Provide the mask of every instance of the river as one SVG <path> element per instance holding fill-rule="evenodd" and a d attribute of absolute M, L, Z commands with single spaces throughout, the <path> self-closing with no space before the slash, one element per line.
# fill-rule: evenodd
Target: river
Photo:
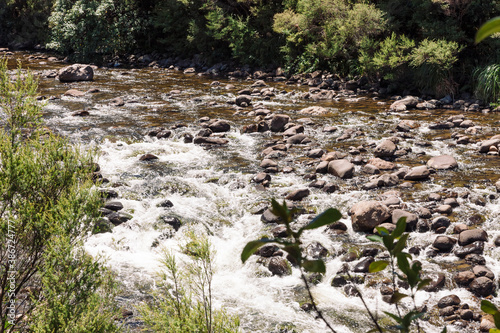
<path fill-rule="evenodd" d="M 428 196 L 433 193 L 445 198 L 455 198 L 458 205 L 448 217 L 452 223 L 444 233 L 453 237 L 453 227 L 459 223 L 482 228 L 489 233 L 484 252 L 486 265 L 495 275 L 494 283 L 498 286 L 500 251 L 493 242 L 500 233 L 499 200 L 494 184 L 499 178 L 500 156 L 478 153 L 478 143 L 500 132 L 500 116 L 496 113 L 466 112 L 447 109 L 389 112 L 390 101 L 371 95 L 342 97 L 320 101 L 301 98 L 311 88 L 306 85 L 288 85 L 283 82 L 265 82 L 274 94 L 267 98 L 253 93 L 251 106 L 239 107 L 233 104 L 239 90 L 251 88 L 255 80 L 236 80 L 216 78 L 160 68 L 97 68 L 93 82 L 62 83 L 46 74 L 68 65 L 41 54 L 14 52 L 9 58 L 9 66 L 14 69 L 16 62 L 38 74 L 40 95 L 46 99 L 44 114 L 45 125 L 83 147 L 97 147 L 100 152 L 98 161 L 103 177 L 108 180 L 102 187 L 116 191 L 125 211 L 133 218 L 113 228 L 112 232 L 93 235 L 86 243 L 86 248 L 93 256 L 103 256 L 125 287 L 118 302 L 135 314 L 125 320 L 124 331 L 141 329 L 141 323 L 135 307 L 151 293 L 164 247 L 176 251 L 185 239 L 183 232 L 191 228 L 207 234 L 216 252 L 213 293 L 216 305 L 240 317 L 242 332 L 326 332 L 324 324 L 299 307 L 307 298 L 298 269 L 293 267 L 291 275 L 275 276 L 254 256 L 245 264 L 241 264 L 240 253 L 247 242 L 269 234 L 276 225 L 261 222 L 262 207 L 267 206 L 271 198 L 282 199 L 293 190 L 310 188 L 310 195 L 296 203 L 305 212 L 297 218 L 300 225 L 329 207 L 338 208 L 343 215 L 342 221 L 347 227 L 346 234 L 334 235 L 322 228 L 304 234 L 304 246 L 319 242 L 329 253 L 324 257 L 327 272 L 311 290 L 318 304 L 338 332 L 360 332 L 370 330 L 370 321 L 359 298 L 348 295 L 343 287 L 332 288 L 331 282 L 344 263 L 348 252 L 358 253 L 374 244 L 362 233 L 353 231 L 348 211 L 356 203 L 363 200 L 383 200 L 392 195 L 402 202 L 397 206 L 414 213 L 421 207 L 436 208 Z M 455 294 L 476 313 L 480 313 L 478 297 L 454 282 L 455 272 L 471 269 L 470 264 L 450 253 L 440 253 L 432 258 L 427 254 L 436 236 L 435 231 L 411 232 L 409 246 L 421 249 L 414 258 L 422 261 L 425 273 L 444 272 L 445 286 L 434 292 L 421 291 L 417 295 L 417 304 L 426 304 L 431 315 L 423 323 L 426 332 L 439 332 L 444 325 L 448 325 L 448 332 L 476 332 L 480 322 L 470 321 L 465 328 L 445 322 L 437 314 L 436 304 L 444 295 Z M 424 165 L 431 157 L 445 154 L 452 155 L 458 162 L 458 169 L 436 172 L 426 181 L 401 181 L 396 186 L 364 189 L 370 175 L 362 172 L 363 164 L 373 156 L 374 147 L 383 139 L 399 135 L 398 148 L 412 151 L 393 160 L 399 167 Z M 282 132 L 242 133 L 243 127 L 261 120 L 256 118 L 262 108 L 271 114 L 286 114 L 294 123 L 304 126 L 304 134 L 312 140 L 306 144 L 293 145 L 277 159 L 278 172 L 272 174 L 270 184 L 264 188 L 251 180 L 261 171 L 262 150 L 283 140 Z M 346 153 L 349 160 L 359 159 L 354 178 L 346 179 L 314 172 L 320 159 L 307 157 L 306 152 L 315 148 Z M 194 136 L 203 128 L 203 117 L 226 120 L 230 125 L 230 131 L 219 134 L 229 142 L 219 146 L 194 144 L 185 140 L 186 134 Z M 429 125 L 462 114 L 478 128 L 469 144 L 457 144 L 457 134 L 465 134 L 466 128 L 431 130 Z M 392 306 L 383 301 L 376 279 L 367 277 L 365 283 L 359 285 L 371 309 L 382 315 L 382 311 L 395 311 Z M 330 193 L 308 186 L 315 178 L 338 185 L 338 190 Z M 161 216 L 177 217 L 183 224 L 177 232 L 158 222 Z M 402 137 L 396 127 L 401 120 L 412 120 L 418 125 Z M 311 106 L 321 106 L 329 112 L 322 115 L 301 115 L 298 111 Z M 147 135 L 151 130 L 159 127 L 172 130 L 172 136 L 160 139 Z M 78 97 L 63 96 L 71 88 L 87 93 Z M 159 158 L 149 162 L 141 161 L 139 157 L 149 153 Z M 344 141 L 337 138 L 350 130 L 355 133 Z M 74 116 L 75 111 L 88 111 L 88 116 Z M 160 203 L 168 199 L 173 207 L 161 207 Z M 337 127 L 335 131 L 323 131 L 328 126 Z M 482 200 L 470 200 L 478 195 Z"/>

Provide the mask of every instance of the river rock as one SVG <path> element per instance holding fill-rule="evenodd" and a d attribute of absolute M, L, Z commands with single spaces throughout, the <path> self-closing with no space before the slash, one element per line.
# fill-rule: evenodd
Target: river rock
<path fill-rule="evenodd" d="M 417 103 L 419 102 L 417 97 L 411 96 L 406 96 L 406 97 L 400 100 L 393 102 L 390 107 L 390 111 L 397 111 L 397 112 L 401 111 L 405 111 L 412 108 L 416 107 Z"/>
<path fill-rule="evenodd" d="M 175 231 L 178 231 L 182 224 L 181 220 L 178 217 L 170 215 L 166 215 L 164 216 L 160 216 L 160 221 L 173 227 Z"/>
<path fill-rule="evenodd" d="M 480 241 L 476 241 L 476 242 L 470 244 L 459 248 L 454 251 L 455 255 L 460 258 L 464 258 L 468 255 L 473 254 L 477 254 L 481 255 L 484 251 L 484 242 Z"/>
<path fill-rule="evenodd" d="M 389 140 L 383 140 L 375 149 L 373 153 L 375 157 L 392 157 L 394 154 L 397 148 L 393 141 Z"/>
<path fill-rule="evenodd" d="M 439 170 L 444 170 L 457 168 L 458 164 L 454 157 L 449 155 L 439 155 L 441 156 L 432 157 L 427 163 L 427 167 L 432 168 Z"/>
<path fill-rule="evenodd" d="M 425 180 L 429 178 L 430 172 L 427 166 L 417 166 L 419 167 L 414 167 L 410 169 L 403 179 L 407 180 Z"/>
<path fill-rule="evenodd" d="M 323 186 L 322 190 L 327 193 L 332 193 L 338 190 L 339 188 L 339 186 L 337 184 L 333 183 L 329 182 L 331 183 L 327 183 Z"/>
<path fill-rule="evenodd" d="M 436 213 L 448 215 L 452 213 L 452 207 L 449 205 L 439 205 L 435 210 Z"/>
<path fill-rule="evenodd" d="M 496 191 L 499 192 L 500 192 L 500 180 L 498 180 L 495 184 Z"/>
<path fill-rule="evenodd" d="M 307 157 L 314 158 L 320 158 L 325 154 L 325 150 L 319 148 L 317 149 L 313 149 L 309 151 L 306 153 Z"/>
<path fill-rule="evenodd" d="M 299 201 L 308 196 L 309 196 L 310 192 L 310 190 L 308 189 L 300 189 L 292 192 L 286 196 L 286 199 L 289 200 L 295 201 Z"/>
<path fill-rule="evenodd" d="M 308 256 L 309 257 L 313 259 L 318 259 L 326 257 L 328 254 L 328 250 L 320 243 L 316 241 L 314 241 L 306 247 L 306 252 Z"/>
<path fill-rule="evenodd" d="M 473 280 L 469 286 L 471 292 L 478 296 L 483 297 L 491 295 L 495 290 L 496 289 L 493 281 L 486 277 L 482 276 Z"/>
<path fill-rule="evenodd" d="M 260 183 L 267 182 L 271 181 L 271 177 L 268 173 L 262 172 L 260 173 L 259 173 L 251 179 L 254 181 L 254 182 L 259 184 Z"/>
<path fill-rule="evenodd" d="M 450 306 L 456 306 L 460 305 L 461 301 L 459 297 L 457 295 L 453 294 L 452 295 L 448 295 L 443 297 L 438 301 L 437 306 L 441 309 Z"/>
<path fill-rule="evenodd" d="M 269 262 L 268 264 L 268 268 L 270 272 L 274 275 L 282 276 L 291 274 L 291 268 L 287 260 L 281 257 L 272 257 Z"/>
<path fill-rule="evenodd" d="M 365 164 L 367 165 L 363 166 L 362 171 L 363 172 L 367 174 L 371 174 L 372 175 L 376 174 L 380 174 L 380 169 L 375 166 L 372 164 Z"/>
<path fill-rule="evenodd" d="M 112 224 L 113 222 L 113 225 L 117 226 L 128 221 L 133 218 L 132 215 L 122 212 L 115 212 L 108 215 L 107 216 L 107 217 Z"/>
<path fill-rule="evenodd" d="M 193 143 L 198 144 L 217 145 L 224 145 L 228 143 L 230 141 L 229 140 L 221 138 L 211 137 L 196 137 L 193 139 Z"/>
<path fill-rule="evenodd" d="M 262 162 L 261 161 L 260 167 L 265 168 L 273 167 L 277 167 L 278 165 L 278 163 L 270 159 L 265 158 Z"/>
<path fill-rule="evenodd" d="M 372 257 L 367 257 L 363 259 L 358 263 L 354 266 L 353 271 L 357 273 L 368 273 L 370 264 L 374 262 L 374 258 Z"/>
<path fill-rule="evenodd" d="M 396 164 L 393 163 L 379 158 L 373 158 L 369 160 L 368 163 L 375 166 L 376 167 L 381 170 L 392 170 L 396 168 Z"/>
<path fill-rule="evenodd" d="M 495 276 L 493 272 L 489 269 L 483 265 L 477 265 L 473 267 L 473 272 L 476 277 L 479 277 L 484 276 L 492 280 L 496 277 Z"/>
<path fill-rule="evenodd" d="M 494 147 L 498 149 L 500 144 L 500 138 L 494 138 L 481 142 L 479 149 L 479 152 L 482 153 L 487 153 L 490 151 L 491 147 Z"/>
<path fill-rule="evenodd" d="M 266 209 L 262 215 L 261 216 L 261 221 L 264 223 L 277 223 L 282 220 L 281 219 L 281 218 L 272 213 L 270 209 Z"/>
<path fill-rule="evenodd" d="M 482 229 L 469 229 L 471 230 L 466 230 L 461 232 L 459 235 L 459 240 L 458 238 L 459 245 L 464 246 L 465 246 L 477 241 L 486 242 L 488 238 L 486 231 Z"/>
<path fill-rule="evenodd" d="M 251 103 L 251 99 L 249 96 L 245 95 L 240 95 L 235 98 L 235 104 L 238 106 L 242 107 L 246 107 L 250 105 Z"/>
<path fill-rule="evenodd" d="M 372 231 L 375 227 L 379 225 L 391 217 L 388 207 L 381 203 L 377 201 L 362 201 L 357 203 L 350 209 L 350 213 L 352 222 L 352 227 L 354 231 Z"/>
<path fill-rule="evenodd" d="M 444 216 L 439 216 L 435 218 L 434 218 L 431 223 L 431 228 L 433 231 L 437 231 L 444 228 L 443 233 L 446 228 L 448 228 L 451 223 L 450 219 Z"/>
<path fill-rule="evenodd" d="M 254 254 L 262 257 L 269 258 L 275 255 L 276 252 L 279 251 L 279 247 L 277 245 L 273 244 L 266 244 L 259 248 Z"/>
<path fill-rule="evenodd" d="M 273 132 L 283 132 L 285 125 L 290 121 L 290 117 L 287 115 L 281 114 L 277 114 L 272 117 L 270 124 L 270 130 Z"/>
<path fill-rule="evenodd" d="M 339 160 L 334 160 L 329 162 L 328 165 L 328 173 L 329 173 L 340 178 L 344 179 L 353 177 L 354 169 L 354 165 L 347 160 L 345 159 L 341 159 Z"/>
<path fill-rule="evenodd" d="M 415 230 L 416 224 L 417 226 L 418 219 L 417 215 L 414 214 L 403 210 L 401 209 L 395 209 L 392 213 L 392 223 L 397 224 L 398 220 L 403 217 L 406 217 L 406 230 L 408 231 Z"/>
<path fill-rule="evenodd" d="M 225 120 L 218 120 L 216 121 L 208 126 L 208 127 L 212 132 L 216 133 L 227 132 L 231 129 L 231 125 Z"/>
<path fill-rule="evenodd" d="M 456 274 L 453 278 L 457 285 L 462 286 L 468 286 L 474 279 L 476 277 L 474 273 L 470 271 L 464 271 Z"/>
<path fill-rule="evenodd" d="M 93 68 L 89 65 L 79 64 L 75 64 L 62 68 L 58 73 L 58 77 L 59 81 L 63 82 L 86 81 L 92 81 L 94 77 L 94 72 Z"/>
<path fill-rule="evenodd" d="M 75 89 L 69 89 L 71 90 L 67 90 L 64 94 L 64 96 L 75 97 L 80 97 L 85 95 L 85 92 L 80 91 Z"/>
<path fill-rule="evenodd" d="M 456 243 L 456 239 L 446 236 L 437 236 L 434 241 L 432 246 L 442 252 L 450 252 Z"/>
<path fill-rule="evenodd" d="M 323 115 L 329 112 L 328 111 L 328 110 L 323 107 L 319 106 L 312 106 L 303 109 L 299 111 L 299 114 L 312 115 Z"/>
<path fill-rule="evenodd" d="M 138 159 L 141 161 L 150 161 L 158 159 L 159 158 L 155 155 L 148 153 L 143 155 Z"/>
<path fill-rule="evenodd" d="M 288 138 L 286 141 L 289 144 L 305 144 L 310 142 L 311 141 L 305 134 L 301 133 L 299 133 Z"/>
<path fill-rule="evenodd" d="M 123 205 L 121 202 L 117 201 L 109 201 L 111 202 L 107 202 L 104 206 L 105 209 L 108 209 L 115 212 L 120 210 L 123 209 Z"/>
<path fill-rule="evenodd" d="M 446 281 L 446 277 L 444 273 L 439 272 L 435 272 L 427 275 L 424 277 L 431 279 L 431 281 L 428 285 L 424 287 L 424 290 L 428 292 L 435 292 L 441 290 L 445 285 Z"/>
<path fill-rule="evenodd" d="M 327 161 L 321 161 L 316 167 L 315 169 L 316 173 L 325 174 L 328 172 L 328 166 L 329 162 Z"/>

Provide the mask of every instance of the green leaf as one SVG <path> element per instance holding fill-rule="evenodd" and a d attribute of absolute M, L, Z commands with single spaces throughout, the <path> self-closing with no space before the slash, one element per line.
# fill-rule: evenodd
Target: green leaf
<path fill-rule="evenodd" d="M 445 326 L 441 332 L 442 333 L 447 333 L 447 327 Z"/>
<path fill-rule="evenodd" d="M 392 254 L 392 253 L 394 246 L 394 238 L 390 235 L 385 235 L 382 237 L 383 243 L 389 252 Z"/>
<path fill-rule="evenodd" d="M 417 290 L 421 290 L 431 283 L 432 281 L 432 279 L 425 279 L 421 281 L 418 285 Z"/>
<path fill-rule="evenodd" d="M 370 235 L 366 237 L 368 239 L 372 241 L 382 243 L 383 241 L 381 236 L 377 235 Z"/>
<path fill-rule="evenodd" d="M 496 328 L 491 328 L 489 331 L 489 333 L 500 333 L 500 329 Z"/>
<path fill-rule="evenodd" d="M 397 258 L 397 262 L 398 266 L 403 273 L 407 275 L 409 275 L 408 274 L 410 270 L 410 266 L 407 257 L 406 253 L 402 252 L 396 256 Z"/>
<path fill-rule="evenodd" d="M 498 16 L 492 19 L 491 19 L 482 25 L 477 32 L 475 38 L 475 42 L 476 44 L 480 42 L 484 39 L 490 36 L 495 33 L 500 32 L 500 16 Z"/>
<path fill-rule="evenodd" d="M 320 227 L 337 221 L 342 218 L 342 214 L 336 209 L 330 208 L 325 211 L 319 215 L 314 218 L 309 224 L 302 228 L 300 229 L 302 230 L 306 230 L 319 228 Z"/>
<path fill-rule="evenodd" d="M 395 239 L 399 238 L 403 233 L 406 229 L 406 217 L 404 216 L 400 218 L 399 218 L 397 222 L 396 227 L 392 233 L 391 234 L 394 238 Z"/>
<path fill-rule="evenodd" d="M 241 259 L 243 263 L 252 255 L 263 245 L 267 243 L 271 243 L 275 241 L 273 240 L 272 240 L 264 238 L 260 240 L 251 241 L 245 245 L 244 249 L 242 251 L 241 255 Z"/>
<path fill-rule="evenodd" d="M 393 251 L 393 255 L 397 255 L 402 252 L 406 245 L 406 242 L 409 236 L 409 234 L 405 234 L 403 235 L 402 235 L 394 247 Z"/>
<path fill-rule="evenodd" d="M 302 264 L 302 266 L 306 271 L 311 272 L 320 273 L 324 273 L 326 272 L 326 268 L 324 262 L 321 260 L 304 260 Z"/>
<path fill-rule="evenodd" d="M 281 205 L 274 199 L 273 198 L 271 202 L 272 206 L 271 212 L 275 215 L 281 217 L 282 219 L 285 223 L 289 223 L 291 220 L 291 212 L 289 211 L 285 201 L 283 201 L 283 205 Z"/>
<path fill-rule="evenodd" d="M 494 317 L 494 321 L 496 328 L 500 328 L 500 312 L 498 312 L 492 317 Z"/>
<path fill-rule="evenodd" d="M 374 229 L 376 229 L 378 233 L 382 236 L 390 235 L 390 232 L 384 227 L 377 227 Z"/>
<path fill-rule="evenodd" d="M 494 304 L 487 300 L 482 300 L 481 303 L 481 310 L 488 314 L 494 315 L 500 312 L 498 310 L 497 308 Z"/>
<path fill-rule="evenodd" d="M 371 263 L 369 267 L 369 272 L 372 273 L 378 272 L 381 271 L 387 267 L 389 263 L 388 261 L 375 261 Z"/>
<path fill-rule="evenodd" d="M 398 303 L 400 300 L 406 297 L 408 297 L 408 295 L 401 293 L 397 291 L 395 291 L 393 295 L 392 295 L 389 303 L 394 304 Z"/>
<path fill-rule="evenodd" d="M 298 262 L 300 262 L 302 257 L 302 253 L 298 245 L 296 244 L 291 244 L 286 246 L 282 249 L 285 251 L 291 256 Z"/>
<path fill-rule="evenodd" d="M 401 323 L 402 322 L 402 318 L 401 318 L 398 316 L 394 314 L 384 311 L 385 314 L 394 319 L 397 323 Z"/>

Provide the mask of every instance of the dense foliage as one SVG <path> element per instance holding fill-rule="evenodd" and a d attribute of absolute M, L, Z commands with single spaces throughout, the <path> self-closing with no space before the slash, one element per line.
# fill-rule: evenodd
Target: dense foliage
<path fill-rule="evenodd" d="M 460 93 L 460 89 L 474 91 L 472 84 L 473 73 L 498 63 L 498 39 L 491 38 L 478 45 L 474 45 L 474 35 L 481 24 L 500 13 L 500 5 L 494 0 L 379 0 L 373 1 L 321 0 L 165 0 L 153 1 L 125 0 L 8 0 L 0 4 L 0 36 L 6 36 L 0 42 L 18 45 L 32 45 L 39 43 L 79 60 L 93 60 L 118 54 L 158 52 L 170 57 L 197 58 L 199 64 L 206 65 L 229 60 L 253 66 L 282 66 L 289 74 L 319 70 L 325 70 L 343 77 L 355 78 L 364 75 L 374 82 L 389 80 L 393 85 L 420 92 L 439 95 Z M 486 96 L 491 100 L 497 96 Z"/>
<path fill-rule="evenodd" d="M 37 84 L 32 75 L 19 72 L 12 78 L 7 70 L 5 61 L 0 60 L 0 120 L 2 125 L 0 132 L 0 244 L 0 332 L 114 332 L 114 282 L 102 264 L 87 254 L 83 248 L 83 241 L 90 233 L 97 219 L 101 201 L 90 179 L 93 164 L 91 156 L 70 145 L 63 139 L 49 132 L 41 126 L 41 106 L 36 99 Z"/>

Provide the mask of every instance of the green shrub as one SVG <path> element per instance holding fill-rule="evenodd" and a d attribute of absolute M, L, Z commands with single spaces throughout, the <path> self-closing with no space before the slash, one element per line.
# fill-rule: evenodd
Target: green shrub
<path fill-rule="evenodd" d="M 277 32 L 284 35 L 286 39 L 286 46 L 282 50 L 290 68 L 294 71 L 314 70 L 318 68 L 327 69 L 342 75 L 352 74 L 358 67 L 357 61 L 358 49 L 365 37 L 379 36 L 385 29 L 385 22 L 382 12 L 373 5 L 361 2 L 354 3 L 343 0 L 330 0 L 326 1 L 312 0 L 298 0 L 295 4 L 274 16 L 273 28 Z M 317 64 L 313 63 L 317 60 Z"/>
<path fill-rule="evenodd" d="M 111 332 L 115 331 L 113 302 L 114 288 L 103 265 L 89 257 L 83 250 L 83 242 L 99 217 L 98 212 L 101 201 L 91 181 L 92 156 L 68 144 L 66 140 L 56 136 L 41 127 L 41 106 L 36 100 L 37 83 L 31 74 L 25 74 L 18 70 L 17 75 L 12 79 L 6 68 L 6 61 L 0 61 L 0 115 L 4 126 L 0 130 L 0 257 L 3 258 L 0 267 L 0 280 L 9 282 L 0 285 L 1 312 L 0 317 L 0 332 L 11 331 L 30 332 Z"/>
<path fill-rule="evenodd" d="M 474 73 L 475 89 L 475 93 L 478 98 L 482 99 L 487 102 L 498 102 L 500 99 L 500 65 L 495 64 L 482 67 L 478 68 Z"/>
<path fill-rule="evenodd" d="M 163 269 L 159 274 L 158 289 L 155 293 L 152 301 L 145 304 L 139 309 L 146 326 L 156 332 L 175 333 L 197 332 L 208 333 L 227 333 L 238 332 L 239 322 L 237 317 L 229 315 L 222 309 L 215 309 L 212 298 L 212 283 L 214 272 L 214 252 L 206 235 L 199 235 L 190 230 L 187 234 L 187 242 L 181 249 L 183 253 L 189 256 L 190 260 L 185 266 L 180 267 L 175 256 L 172 252 L 166 251 L 161 262 Z"/>
<path fill-rule="evenodd" d="M 431 40 L 425 39 L 412 51 L 410 64 L 415 70 L 415 83 L 421 91 L 433 93 L 439 96 L 443 96 L 447 94 L 455 94 L 457 86 L 453 79 L 452 72 L 452 68 L 458 60 L 457 56 L 463 48 L 457 42 L 442 40 Z"/>
<path fill-rule="evenodd" d="M 54 0 L 4 0 L 0 2 L 0 44 L 6 44 L 8 43 L 23 46 L 32 47 L 39 43 L 44 43 L 47 37 L 48 27 L 47 21 L 51 11 Z"/>
<path fill-rule="evenodd" d="M 104 56 L 126 51 L 134 45 L 134 32 L 140 28 L 140 21 L 133 9 L 128 7 L 129 3 L 111 0 L 55 0 L 54 8 L 49 19 L 50 37 L 47 47 L 65 54 L 71 55 L 72 59 L 78 61 L 100 59 Z"/>

